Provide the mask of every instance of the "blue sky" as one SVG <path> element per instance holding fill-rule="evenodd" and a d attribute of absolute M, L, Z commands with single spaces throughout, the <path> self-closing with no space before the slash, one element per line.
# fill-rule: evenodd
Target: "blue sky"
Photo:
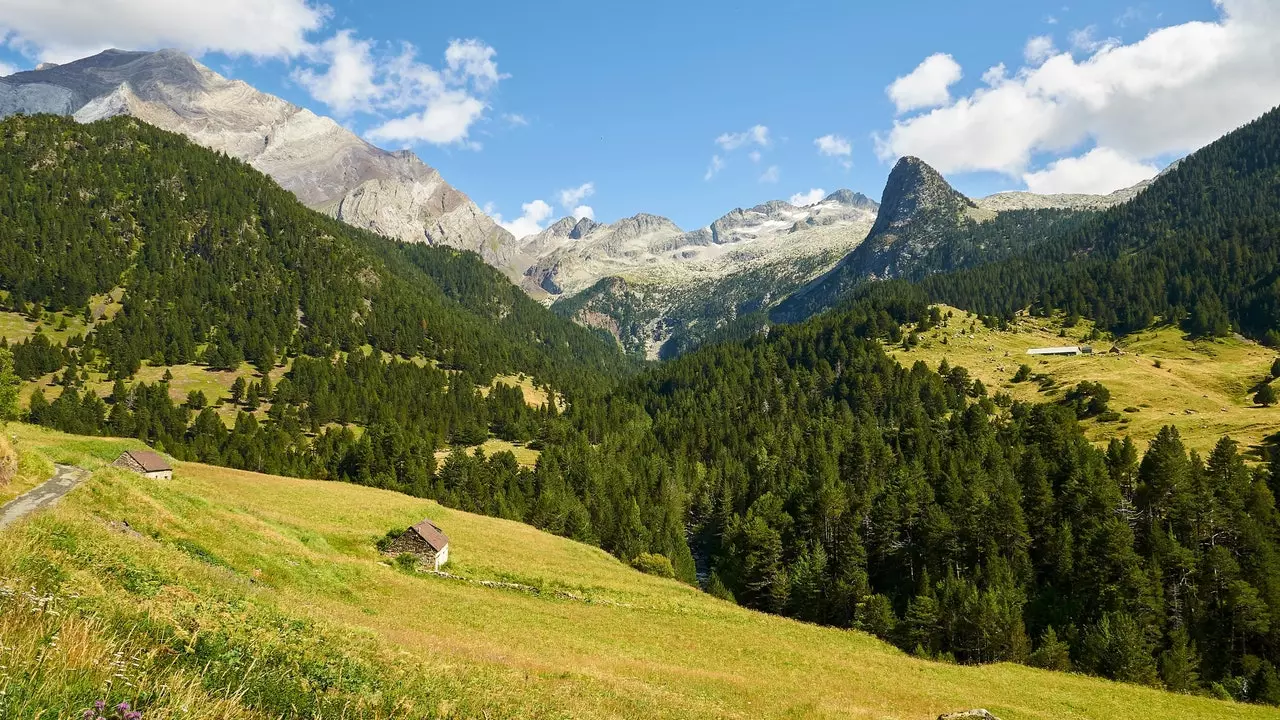
<path fill-rule="evenodd" d="M 18 0 L 0 0 L 0 25 L 9 27 L 0 62 L 21 70 L 42 59 L 63 61 L 110 46 L 144 49 L 173 45 L 197 54 L 209 67 L 342 122 L 384 148 L 411 147 L 450 182 L 519 231 L 533 230 L 575 209 L 606 222 L 641 211 L 669 216 L 684 228 L 703 226 L 734 207 L 846 186 L 878 199 L 894 157 L 910 152 L 941 168 L 960 190 L 975 196 L 1008 189 L 1105 192 L 1129 184 L 1280 102 L 1280 14 L 1269 0 L 1172 0 L 1125 5 L 1101 0 L 872 3 L 836 2 L 456 3 L 259 0 L 63 0 L 56 16 Z"/>

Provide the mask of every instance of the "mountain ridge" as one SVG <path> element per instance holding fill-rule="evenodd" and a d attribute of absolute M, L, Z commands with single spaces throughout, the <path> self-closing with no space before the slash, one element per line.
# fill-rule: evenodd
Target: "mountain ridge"
<path fill-rule="evenodd" d="M 0 114 L 51 112 L 90 122 L 122 114 L 131 115 L 160 128 L 182 133 L 194 141 L 247 162 L 272 177 L 309 207 L 328 213 L 349 224 L 408 242 L 425 242 L 475 251 L 491 264 L 514 274 L 509 265 L 515 239 L 435 171 L 410 152 L 389 152 L 373 146 L 332 120 L 256 89 L 240 80 L 228 80 L 180 51 L 168 49 L 151 52 L 111 50 L 70 63 L 17 73 L 0 79 Z"/>

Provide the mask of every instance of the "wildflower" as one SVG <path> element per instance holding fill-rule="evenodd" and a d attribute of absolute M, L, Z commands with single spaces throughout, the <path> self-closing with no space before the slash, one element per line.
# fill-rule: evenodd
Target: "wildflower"
<path fill-rule="evenodd" d="M 130 704 L 127 700 L 116 706 L 117 713 L 124 714 L 129 712 L 131 708 Z"/>
<path fill-rule="evenodd" d="M 94 702 L 94 708 L 99 714 L 105 709 L 106 705 L 105 701 L 99 700 Z"/>

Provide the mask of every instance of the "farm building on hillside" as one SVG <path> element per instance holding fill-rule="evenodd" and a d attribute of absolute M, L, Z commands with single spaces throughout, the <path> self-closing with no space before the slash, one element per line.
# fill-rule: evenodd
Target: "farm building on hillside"
<path fill-rule="evenodd" d="M 1057 356 L 1075 356 L 1083 354 L 1092 354 L 1094 349 L 1090 346 L 1065 346 L 1059 347 L 1032 348 L 1027 351 L 1027 355 L 1044 356 L 1048 355 Z"/>
<path fill-rule="evenodd" d="M 388 544 L 384 552 L 394 557 L 405 553 L 415 556 L 422 565 L 427 565 L 437 570 L 448 561 L 449 551 L 449 539 L 440 528 L 429 520 L 424 520 L 410 528 Z"/>
<path fill-rule="evenodd" d="M 113 464 L 113 466 L 129 470 L 153 479 L 172 479 L 173 469 L 170 463 L 162 456 L 152 451 L 146 450 L 133 450 L 124 452 Z"/>

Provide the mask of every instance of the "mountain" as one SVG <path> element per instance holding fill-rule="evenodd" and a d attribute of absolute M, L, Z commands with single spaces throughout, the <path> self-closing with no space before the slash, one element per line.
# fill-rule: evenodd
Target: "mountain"
<path fill-rule="evenodd" d="M 306 204 L 355 226 L 408 242 L 422 242 L 475 251 L 491 264 L 508 269 L 515 239 L 486 215 L 466 195 L 447 184 L 438 172 L 407 151 L 388 152 L 372 146 L 334 121 L 255 89 L 242 81 L 226 79 L 179 51 L 134 52 L 109 50 L 92 57 L 0 78 L 0 115 L 47 113 L 71 115 L 83 123 L 126 114 L 163 129 L 181 133 L 197 143 L 245 161 L 268 175 Z"/>
<path fill-rule="evenodd" d="M 553 309 L 586 325 L 608 331 L 631 353 L 655 358 L 689 349 L 727 322 L 765 307 L 821 273 L 863 239 L 874 220 L 878 205 L 861 194 L 842 189 L 807 207 L 797 207 L 780 200 L 730 212 L 704 228 L 686 232 L 664 217 L 642 214 L 611 224 L 565 218 L 520 243 L 523 255 L 533 259 L 523 281 L 527 292 L 554 302 Z"/>
<path fill-rule="evenodd" d="M 18 116 L 0 120 L 0 176 L 11 180 L 0 200 L 0 285 L 8 310 L 30 314 L 56 310 L 88 318 L 109 292 L 121 304 L 118 311 L 91 324 L 88 341 L 112 378 L 129 379 L 143 363 L 237 368 L 242 359 L 267 369 L 282 357 L 323 356 L 365 347 L 484 377 L 521 372 L 566 385 L 586 384 L 625 367 L 615 349 L 535 303 L 473 254 L 425 244 L 404 244 L 343 224 L 301 205 L 297 198 L 248 165 L 126 116 L 85 125 L 52 115 Z"/>
<path fill-rule="evenodd" d="M 1058 310 L 1095 319 L 1102 328 L 1119 333 L 1135 332 L 1157 322 L 1176 322 L 1194 337 L 1212 337 L 1238 332 L 1280 347 L 1280 205 L 1280 111 L 1280 107 L 1183 159 L 1152 181 L 1145 191 L 1131 201 L 1090 216 L 1089 220 L 995 262 L 928 279 L 923 285 L 932 299 L 945 301 L 988 316 L 1007 318 L 1027 307 L 1040 314 Z"/>
<path fill-rule="evenodd" d="M 957 191 L 936 170 L 918 158 L 905 156 L 898 161 L 887 179 L 876 221 L 866 238 L 830 271 L 782 302 L 772 314 L 774 320 L 794 322 L 836 305 L 851 289 L 868 280 L 921 277 L 928 274 L 996 261 L 1079 223 L 1099 210 L 1129 201 L 1146 187 L 1146 183 L 1105 196 L 1075 195 L 1038 195 L 1030 193 L 1001 193 L 975 202 Z"/>

